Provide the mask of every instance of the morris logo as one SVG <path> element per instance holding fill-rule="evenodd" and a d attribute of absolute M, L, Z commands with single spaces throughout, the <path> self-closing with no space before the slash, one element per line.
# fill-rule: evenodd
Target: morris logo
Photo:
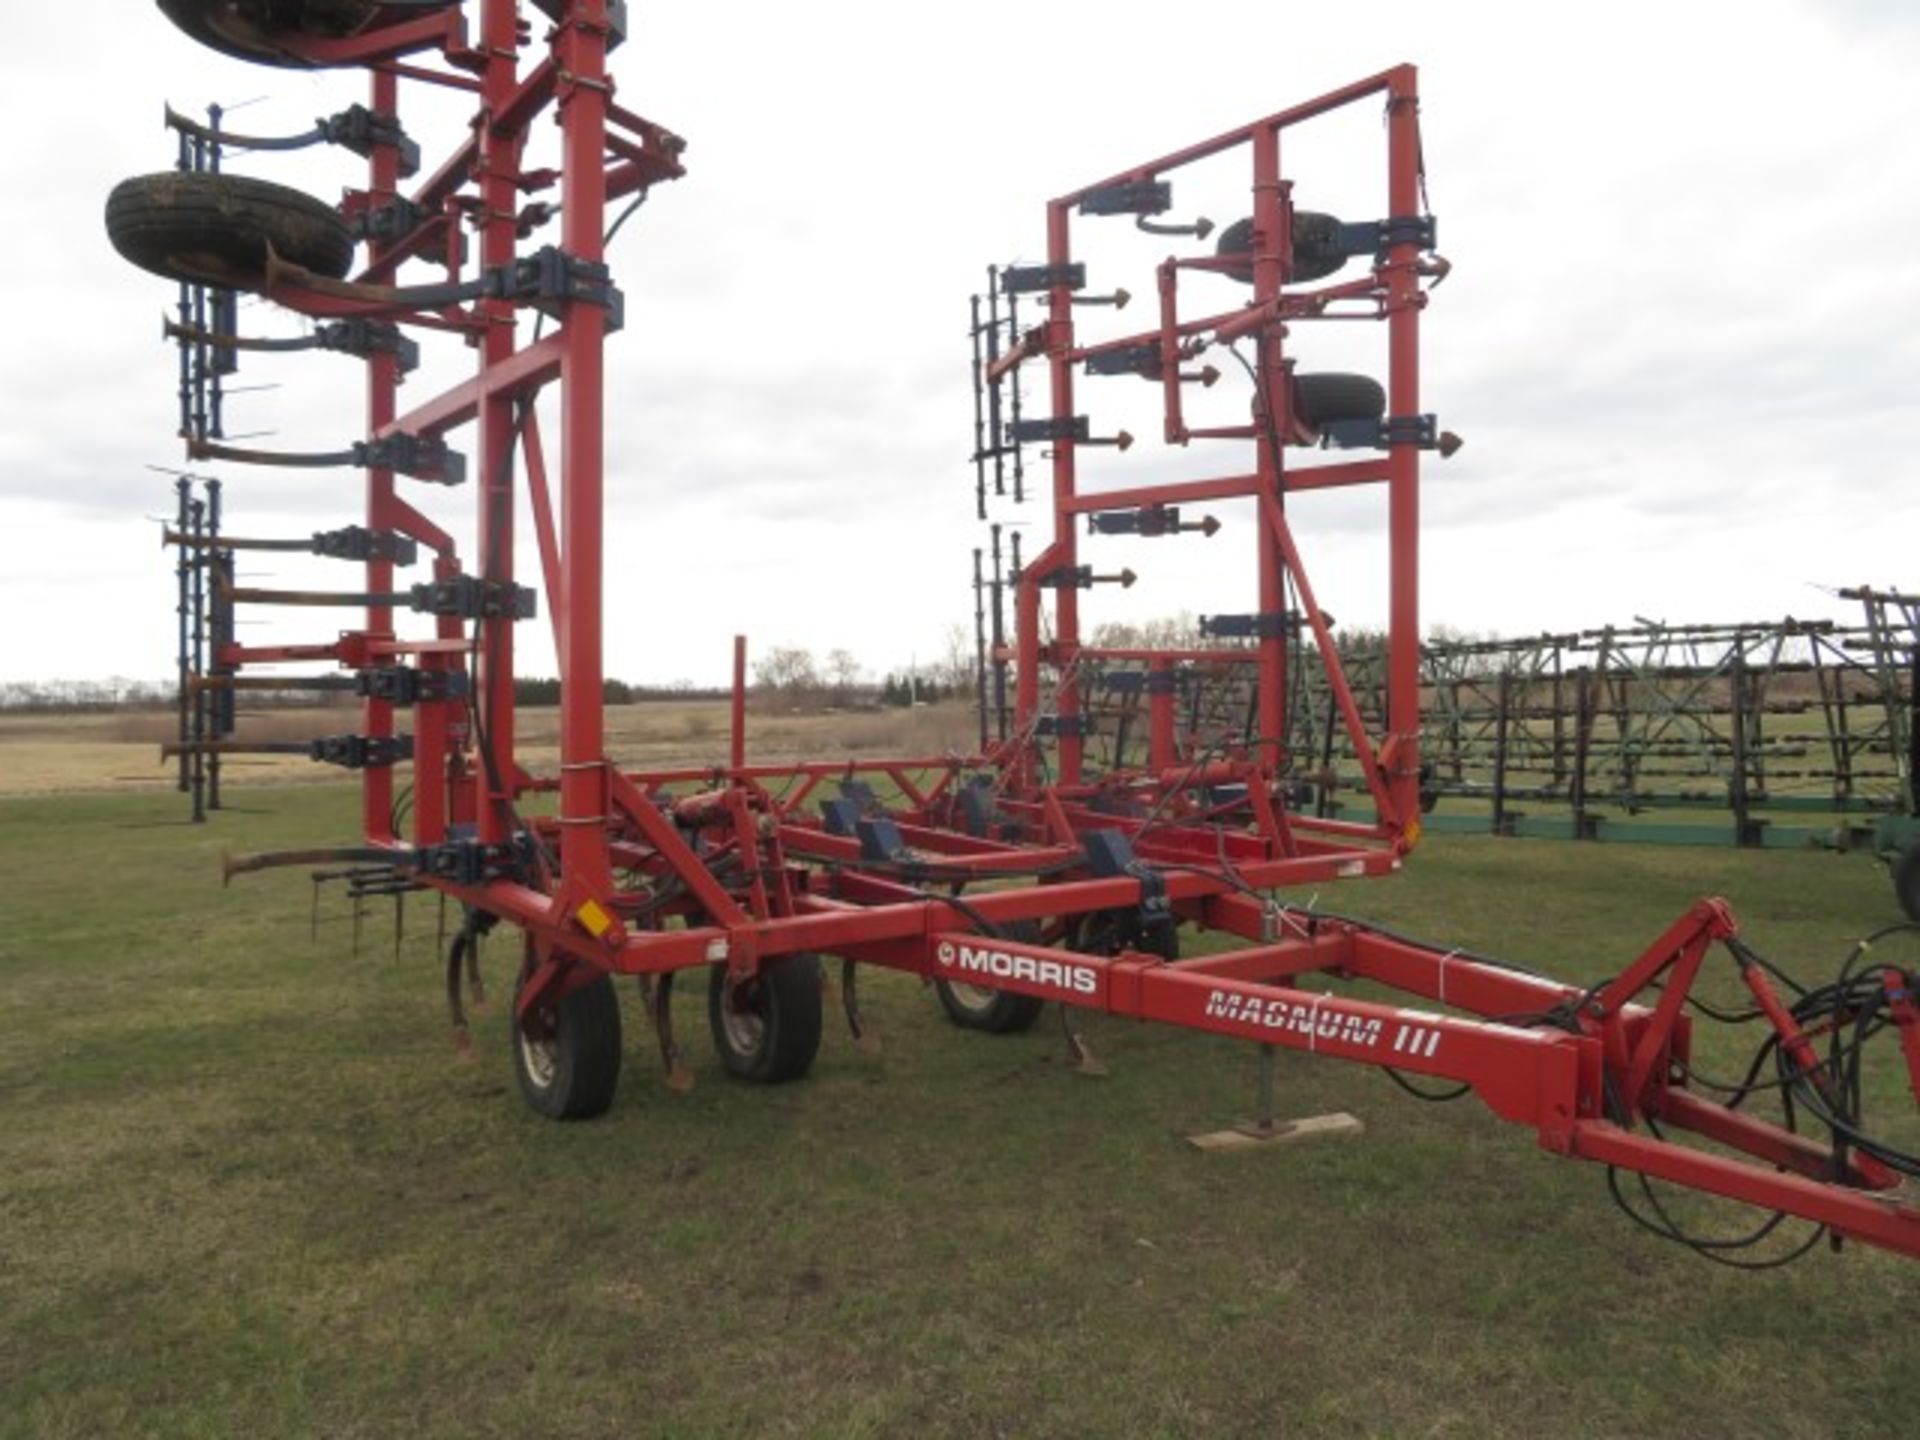
<path fill-rule="evenodd" d="M 1098 973 L 1090 966 L 1033 957 L 990 947 L 943 942 L 936 948 L 936 960 L 944 968 L 979 978 L 978 984 L 993 980 L 1016 980 L 1089 996 L 1097 993 Z"/>

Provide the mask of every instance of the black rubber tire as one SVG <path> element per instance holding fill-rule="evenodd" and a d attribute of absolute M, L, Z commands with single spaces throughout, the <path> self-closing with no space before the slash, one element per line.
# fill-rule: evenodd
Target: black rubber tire
<path fill-rule="evenodd" d="M 345 278 L 352 264 L 355 239 L 339 211 L 300 191 L 241 175 L 167 172 L 122 180 L 109 195 L 104 216 L 111 244 L 125 259 L 163 278 L 254 291 L 263 285 L 269 248 L 282 259 L 333 279 Z"/>
<path fill-rule="evenodd" d="M 286 52 L 279 40 L 286 35 L 341 39 L 361 31 L 381 8 L 376 0 L 157 0 L 158 7 L 180 30 L 199 43 L 236 59 L 285 68 L 310 68 L 309 63 Z"/>
<path fill-rule="evenodd" d="M 1342 373 L 1297 374 L 1294 378 L 1294 409 L 1296 417 L 1313 429 L 1339 421 L 1377 421 L 1386 414 L 1386 394 L 1381 385 L 1369 376 Z"/>
<path fill-rule="evenodd" d="M 610 976 L 604 974 L 530 1013 L 524 1030 L 515 1005 L 510 1021 L 510 1043 L 517 1083 L 523 1099 L 534 1112 L 553 1120 L 587 1119 L 604 1114 L 614 1098 L 622 1062 L 622 1033 L 618 998 Z"/>
<path fill-rule="evenodd" d="M 1295 210 L 1292 224 L 1293 251 L 1291 273 L 1286 279 L 1289 284 L 1307 283 L 1331 276 L 1343 267 L 1347 260 L 1342 241 L 1342 224 L 1336 217 L 1318 212 Z M 1248 254 L 1252 248 L 1254 223 L 1251 216 L 1227 225 L 1216 242 L 1216 257 Z M 1253 266 L 1250 260 L 1243 265 L 1229 266 L 1220 272 L 1247 284 L 1253 283 Z"/>
<path fill-rule="evenodd" d="M 1920 840 L 1909 846 L 1895 858 L 1890 869 L 1896 896 L 1903 911 L 1910 920 L 1920 922 Z"/>
<path fill-rule="evenodd" d="M 968 984 L 954 984 L 935 978 L 934 987 L 936 996 L 949 1021 L 958 1027 L 988 1034 L 1013 1034 L 1029 1030 L 1041 1015 L 1046 1002 L 1040 997 Z M 1001 928 L 1005 938 L 1024 943 L 1038 943 L 1041 938 L 1040 926 L 1033 921 L 1008 923 Z"/>
<path fill-rule="evenodd" d="M 735 994 L 725 964 L 712 967 L 709 988 L 709 1019 L 715 1047 L 728 1074 L 758 1084 L 785 1083 L 805 1076 L 817 1055 L 822 1033 L 822 972 L 818 957 L 802 952 L 774 960 Z"/>

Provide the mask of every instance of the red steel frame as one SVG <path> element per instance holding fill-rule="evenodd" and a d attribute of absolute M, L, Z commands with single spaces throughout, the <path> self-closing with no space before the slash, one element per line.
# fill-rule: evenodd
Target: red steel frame
<path fill-rule="evenodd" d="M 655 975 L 723 962 L 741 982 L 778 957 L 808 951 L 1465 1083 L 1499 1116 L 1534 1129 L 1542 1146 L 1818 1221 L 1859 1240 L 1920 1257 L 1920 1213 L 1891 1194 L 1897 1176 L 1857 1153 L 1837 1175 L 1827 1147 L 1691 1093 L 1682 1082 L 1691 1033 L 1681 1004 L 1711 945 L 1735 933 L 1723 902 L 1702 901 L 1609 985 L 1588 991 L 1255 898 L 1257 891 L 1394 870 L 1417 836 L 1418 447 L 1396 442 L 1382 458 L 1288 470 L 1255 427 L 1215 433 L 1257 444 L 1252 473 L 1082 496 L 1071 441 L 1053 453 L 1053 537 L 1017 586 L 1017 733 L 984 755 L 767 765 L 746 763 L 737 653 L 734 740 L 726 766 L 626 774 L 605 758 L 602 706 L 602 356 L 608 312 L 588 299 L 564 301 L 551 334 L 527 340 L 505 299 L 422 312 L 381 291 L 407 259 L 433 259 L 458 274 L 461 220 L 477 231 L 483 266 L 515 258 L 519 196 L 560 182 L 566 252 L 599 261 L 608 200 L 681 175 L 678 140 L 615 103 L 606 64 L 611 28 L 607 0 L 548 0 L 554 26 L 537 61 L 511 0 L 481 0 L 474 43 L 459 6 L 338 41 L 289 43 L 316 63 L 367 65 L 375 111 L 395 114 L 401 81 L 449 85 L 476 95 L 475 130 L 410 197 L 440 220 L 372 259 L 356 287 L 280 271 L 271 298 L 311 316 L 378 315 L 464 337 L 477 349 L 475 377 L 402 413 L 393 359 L 368 361 L 369 433 L 434 437 L 475 426 L 480 575 L 507 582 L 516 574 L 512 496 L 524 476 L 562 679 L 558 779 L 533 777 L 516 762 L 512 621 L 487 620 L 474 640 L 443 618 L 429 639 L 401 639 L 385 607 L 332 643 L 226 649 L 224 664 L 330 659 L 348 668 L 410 660 L 425 671 L 475 669 L 475 700 L 415 707 L 412 834 L 392 833 L 392 771 L 366 772 L 363 839 L 401 864 L 468 828 L 502 853 L 524 827 L 556 858 L 477 885 L 425 880 L 528 935 L 521 1013 L 606 972 Z M 1379 821 L 1367 827 L 1289 815 L 1284 802 L 1285 642 L 1259 642 L 1259 733 L 1251 746 L 1214 757 L 1182 748 L 1169 705 L 1155 707 L 1154 765 L 1139 773 L 1090 777 L 1079 737 L 1061 734 L 1052 779 L 1042 779 L 1037 728 L 1049 666 L 1059 715 L 1075 715 L 1074 661 L 1107 653 L 1080 645 L 1077 594 L 1058 589 L 1053 642 L 1041 643 L 1042 586 L 1050 570 L 1077 563 L 1075 520 L 1088 510 L 1227 497 L 1257 501 L 1259 608 L 1280 613 L 1290 576 L 1370 775 Z M 1141 338 L 1162 344 L 1169 442 L 1210 437 L 1184 427 L 1177 366 L 1209 339 L 1260 338 L 1262 400 L 1282 434 L 1295 440 L 1283 327 L 1357 304 L 1388 326 L 1390 415 L 1417 413 L 1422 261 L 1413 242 L 1397 243 L 1361 279 L 1310 291 L 1288 285 L 1292 204 L 1280 146 L 1288 129 L 1356 102 L 1385 100 L 1390 215 L 1417 215 L 1420 158 L 1416 70 L 1402 66 L 1112 177 L 1147 181 L 1231 150 L 1247 154 L 1256 231 L 1250 304 L 1192 321 L 1178 317 L 1178 271 L 1219 266 L 1213 258 L 1170 260 L 1160 270 L 1161 324 Z M 1292 490 L 1365 483 L 1388 486 L 1391 563 L 1387 734 L 1365 735 L 1308 581 L 1283 501 Z M 1088 831 L 1123 831 L 1183 921 L 1249 942 L 1241 949 L 1174 962 L 1130 950 L 1104 957 L 1066 948 L 1073 917 L 1141 906 L 1142 879 L 1097 878 L 1080 863 Z M 991 884 L 960 899 L 930 892 L 801 811 L 823 783 L 858 776 L 884 780 L 899 797 L 889 812 L 916 855 L 941 873 Z M 370 473 L 365 523 L 421 540 L 443 579 L 462 570 L 452 539 L 401 497 L 392 472 Z M 1045 354 L 1055 415 L 1074 413 L 1072 294 L 1058 287 L 1033 352 Z M 957 790 L 971 769 L 998 775 L 997 802 L 1018 834 L 982 839 L 957 822 Z M 1410 1009 L 1305 988 L 1311 974 L 1371 981 L 1439 1007 Z M 522 168 L 531 125 L 551 110 L 563 135 L 559 175 Z M 557 384 L 561 428 L 557 510 L 532 397 Z M 1069 262 L 1075 190 L 1047 206 L 1048 261 Z M 1808 1046 L 1759 970 L 1743 965 L 1745 980 L 1790 1047 Z M 376 146 L 362 205 L 399 194 L 397 150 Z M 1638 1127 L 1649 1122 L 1706 1137 L 1718 1150 L 1695 1149 Z M 1041 941 L 1010 940 L 991 932 L 1023 919 L 1042 922 Z M 392 707 L 368 703 L 365 732 L 393 734 Z M 558 792 L 555 814 L 528 818 L 518 807 L 539 792 Z M 1920 1041 L 1908 1004 L 1902 1039 L 1920 1078 Z M 1214 805 L 1206 786 L 1245 785 L 1245 798 Z M 390 590 L 391 566 L 373 562 L 368 590 Z M 1152 651 L 1138 657 L 1162 668 L 1189 655 Z"/>

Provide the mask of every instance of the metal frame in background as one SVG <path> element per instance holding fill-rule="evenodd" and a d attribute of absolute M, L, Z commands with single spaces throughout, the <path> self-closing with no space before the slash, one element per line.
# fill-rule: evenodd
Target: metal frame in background
<path fill-rule="evenodd" d="M 1414 837 L 1418 811 L 1417 450 L 1395 423 L 1417 414 L 1421 258 L 1416 71 L 1405 65 L 1120 174 L 1100 186 L 1153 182 L 1196 159 L 1246 147 L 1255 224 L 1252 304 L 1152 331 L 1170 376 L 1191 351 L 1245 336 L 1258 346 L 1265 423 L 1236 430 L 1260 455 L 1252 474 L 1091 498 L 1076 491 L 1073 366 L 1089 353 L 1073 341 L 1070 287 L 1052 283 L 1039 348 L 1051 375 L 1054 537 L 1016 581 L 1014 733 L 982 754 L 763 765 L 747 760 L 738 704 L 728 765 L 628 773 L 606 758 L 602 714 L 603 347 L 619 305 L 601 256 L 609 201 L 681 175 L 679 141 L 616 104 L 605 61 L 620 17 L 608 0 L 551 0 L 545 37 L 524 34 L 513 0 L 482 0 L 473 42 L 460 8 L 414 13 L 341 39 L 288 38 L 291 57 L 369 66 L 373 112 L 397 119 L 401 82 L 451 86 L 474 96 L 477 123 L 409 196 L 400 195 L 398 141 L 375 143 L 355 214 L 410 204 L 420 223 L 381 243 L 355 283 L 270 266 L 268 298 L 317 319 L 366 318 L 475 341 L 473 378 L 400 412 L 393 354 L 370 355 L 365 531 L 410 539 L 433 554 L 433 581 L 398 593 L 388 550 L 367 559 L 363 627 L 318 644 L 223 648 L 225 665 L 333 661 L 369 684 L 360 734 L 327 756 L 365 769 L 359 844 L 233 859 L 228 873 L 330 859 L 385 864 L 527 937 L 514 1014 L 522 1027 L 614 973 L 657 977 L 717 966 L 716 995 L 747 996 L 790 956 L 824 953 L 907 972 L 1457 1081 L 1552 1150 L 1803 1216 L 1863 1241 L 1920 1256 L 1920 1214 L 1888 1195 L 1897 1177 L 1873 1154 L 1813 1141 L 1698 1096 L 1686 1086 L 1687 994 L 1713 942 L 1738 943 L 1724 905 L 1697 905 L 1612 983 L 1586 990 L 1266 899 L 1272 888 L 1394 870 Z M 1260 634 L 1259 731 L 1247 752 L 1162 771 L 1088 777 L 1069 682 L 1056 685 L 1051 745 L 1041 744 L 1046 665 L 1068 677 L 1080 647 L 1074 586 L 1076 517 L 1091 510 L 1230 492 L 1257 503 L 1259 616 L 1285 616 L 1287 581 L 1323 654 L 1332 651 L 1283 504 L 1289 490 L 1353 482 L 1388 485 L 1392 558 L 1387 732 L 1376 745 L 1346 706 L 1382 817 L 1369 826 L 1291 816 L 1286 807 L 1284 636 Z M 1282 132 L 1349 104 L 1386 102 L 1391 236 L 1363 278 L 1313 291 L 1289 286 L 1291 197 L 1278 165 Z M 1386 457 L 1285 473 L 1271 431 L 1298 443 L 1280 330 L 1336 306 L 1362 306 L 1390 327 L 1390 433 Z M 536 777 L 516 761 L 512 632 L 533 610 L 517 582 L 512 497 L 524 483 L 562 676 L 558 775 Z M 472 424 L 479 567 L 467 574 L 450 537 L 400 496 L 400 464 Z M 1811 1056 L 1804 1023 L 1736 947 L 1743 978 L 1790 1056 Z M 1143 945 L 1173 918 L 1240 938 L 1242 948 L 1181 961 Z M 563 137 L 558 176 L 522 166 L 531 126 L 553 114 Z M 1070 266 L 1072 213 L 1089 186 L 1048 206 L 1049 266 Z M 556 505 L 533 396 L 556 387 L 561 437 Z M 1420 1009 L 1331 994 L 1320 977 L 1369 980 L 1415 998 Z M 527 198 L 559 180 L 560 244 L 522 246 L 546 219 Z M 416 256 L 445 266 L 446 285 L 395 286 L 397 267 Z M 398 833 L 393 764 L 412 756 L 411 822 Z M 1911 1035 L 1910 979 L 1887 972 L 1887 999 Z M 402 639 L 395 622 L 404 607 L 433 616 L 432 635 Z M 458 224 L 476 233 L 479 280 L 462 276 Z M 538 308 L 557 327 L 535 339 L 522 333 L 523 309 Z M 1123 938 L 1090 954 L 1086 930 L 1105 921 Z M 1041 643 L 1043 586 L 1055 595 L 1055 640 Z M 1710 1138 L 1731 1154 L 1680 1145 L 1679 1129 Z M 1162 268 L 1171 291 L 1182 269 L 1221 263 L 1194 257 Z M 1178 418 L 1178 379 L 1168 379 L 1170 440 Z M 395 734 L 399 707 L 412 709 L 411 736 Z"/>
<path fill-rule="evenodd" d="M 1736 624 L 1637 624 L 1482 641 L 1432 641 L 1422 647 L 1422 799 L 1426 830 L 1577 839 L 1791 848 L 1819 844 L 1866 845 L 1887 819 L 1913 815 L 1914 682 L 1912 621 L 1885 604 L 1857 624 L 1797 618 Z M 1210 735 L 1254 733 L 1253 652 L 1243 649 L 1169 666 L 1166 682 L 1156 686 L 1151 666 L 1123 661 L 1080 667 L 1082 707 L 1091 716 L 1105 769 L 1144 763 L 1149 747 L 1143 698 L 1160 690 L 1178 696 L 1174 754 L 1185 759 Z M 1300 804 L 1322 815 L 1340 816 L 1365 789 L 1317 655 L 1302 649 L 1294 657 L 1288 731 Z M 1377 725 L 1383 709 L 1380 651 L 1350 644 L 1343 655 L 1349 686 L 1368 725 Z M 1733 821 L 1645 819 L 1648 812 L 1726 811 Z M 1485 812 L 1447 813 L 1449 799 L 1486 802 Z"/>

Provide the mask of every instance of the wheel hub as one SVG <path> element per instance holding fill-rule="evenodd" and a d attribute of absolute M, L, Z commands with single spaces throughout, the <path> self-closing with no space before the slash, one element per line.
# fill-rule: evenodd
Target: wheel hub
<path fill-rule="evenodd" d="M 764 1044 L 766 1033 L 765 1003 L 756 984 L 731 993 L 722 1009 L 721 1022 L 729 1046 L 742 1055 L 756 1054 Z"/>
<path fill-rule="evenodd" d="M 544 1008 L 528 1015 L 519 1032 L 519 1047 L 522 1064 L 528 1078 L 536 1088 L 545 1089 L 552 1087 L 557 1073 L 558 1048 L 555 1017 L 550 1009 Z"/>
<path fill-rule="evenodd" d="M 948 990 L 956 1002 L 966 1009 L 980 1011 L 990 1009 L 998 998 L 1000 992 L 994 989 L 969 983 L 950 980 L 946 982 Z"/>

